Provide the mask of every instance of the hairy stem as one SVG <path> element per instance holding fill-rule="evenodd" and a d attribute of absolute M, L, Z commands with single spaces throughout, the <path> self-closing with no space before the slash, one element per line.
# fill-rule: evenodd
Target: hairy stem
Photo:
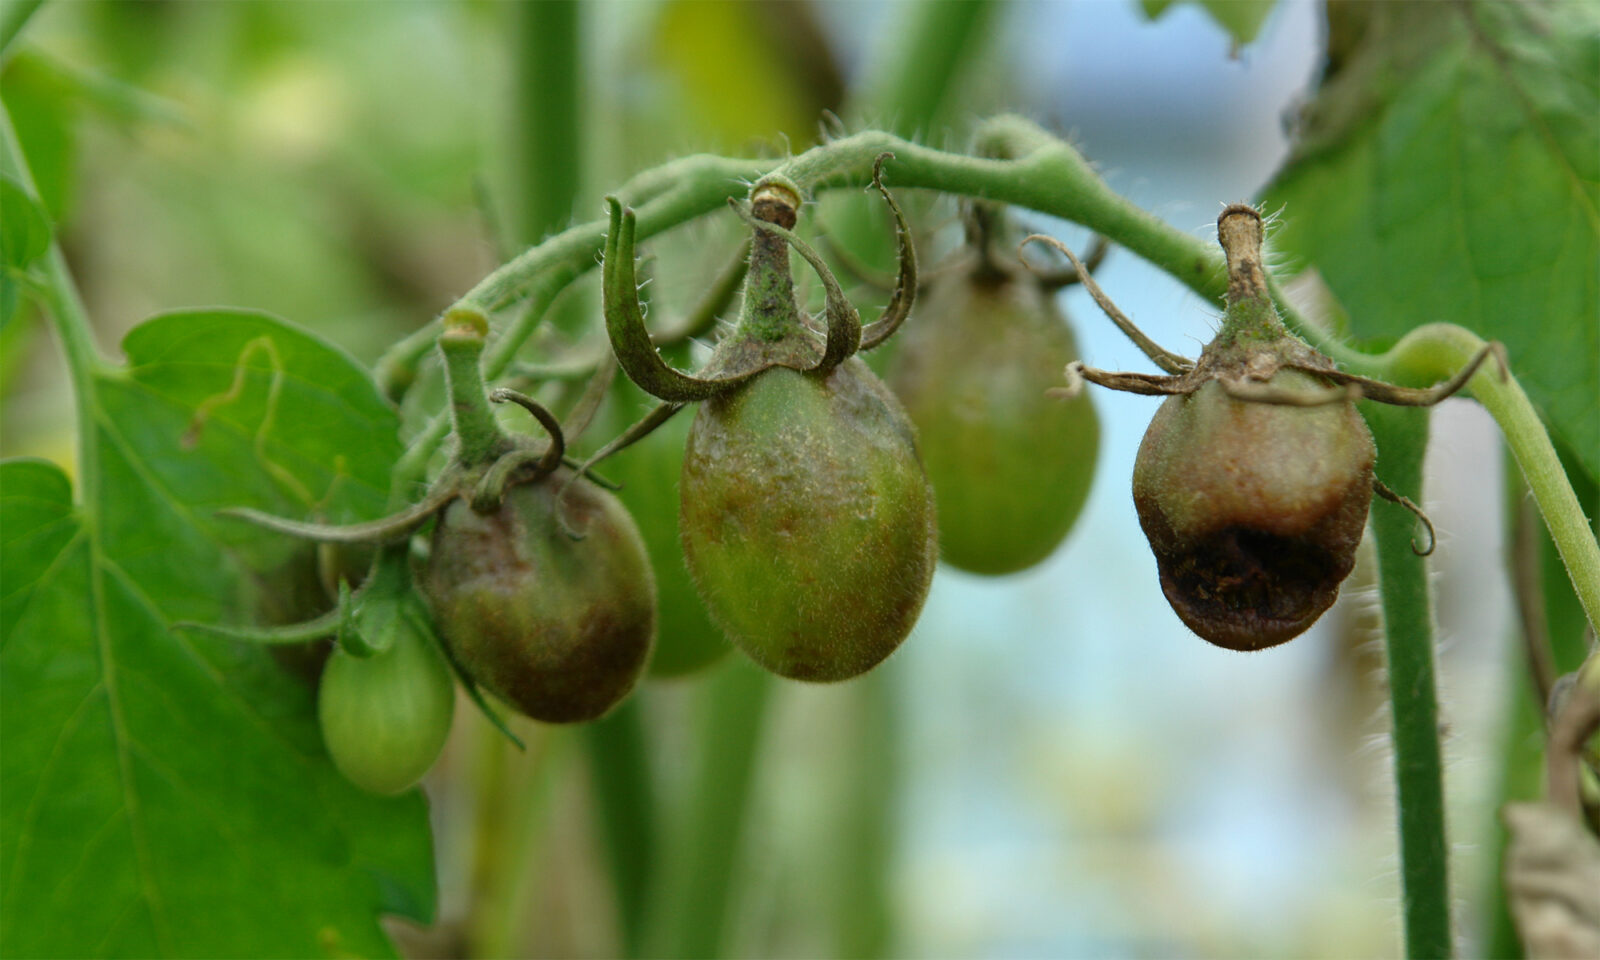
<path fill-rule="evenodd" d="M 1407 957 L 1417 960 L 1453 956 L 1442 763 L 1434 664 L 1433 608 L 1425 559 L 1412 551 L 1415 518 L 1397 505 L 1375 504 L 1370 518 L 1377 548 L 1391 709 L 1391 730 L 1399 827 L 1404 933 Z M 1379 465 L 1382 481 L 1399 494 L 1421 503 L 1422 465 L 1428 434 L 1428 411 L 1365 404 L 1365 413 L 1379 448 L 1386 452 Z"/>
<path fill-rule="evenodd" d="M 1495 419 L 1533 495 L 1590 624 L 1600 624 L 1600 546 L 1555 449 L 1532 404 L 1516 379 L 1493 362 L 1484 364 L 1466 387 Z M 1430 383 L 1448 378 L 1480 351 L 1485 341 L 1463 327 L 1445 324 L 1431 324 L 1414 329 L 1387 353 L 1369 361 L 1381 377 L 1403 383 Z"/>
<path fill-rule="evenodd" d="M 987 159 L 934 150 L 879 131 L 866 131 L 811 149 L 774 169 L 808 191 L 869 182 L 876 156 L 892 151 L 888 180 L 897 187 L 919 187 L 1002 202 L 1078 222 L 1161 268 L 1213 303 L 1226 292 L 1227 275 L 1219 251 L 1199 238 L 1175 229 L 1114 193 L 1074 149 L 1023 118 L 1002 115 L 985 123 L 978 136 L 984 150 L 1010 159 Z M 1556 541 L 1592 623 L 1600 621 L 1600 553 L 1534 408 L 1514 380 L 1502 381 L 1491 364 L 1471 381 L 1470 389 L 1501 425 Z M 768 173 L 750 161 L 698 156 L 675 161 L 632 180 L 630 191 L 651 197 L 638 207 L 637 238 L 642 239 L 717 208 L 743 189 L 737 179 Z M 1401 381 L 1437 382 L 1455 373 L 1483 343 L 1463 328 L 1437 324 L 1419 328 L 1388 353 L 1377 357 L 1349 349 L 1302 319 L 1273 287 L 1274 297 L 1288 325 L 1355 374 Z M 595 220 L 554 237 L 491 274 L 461 301 L 488 310 L 508 300 L 546 270 L 575 273 L 592 268 L 604 224 Z M 499 345 L 509 357 L 520 343 L 509 336 Z"/>

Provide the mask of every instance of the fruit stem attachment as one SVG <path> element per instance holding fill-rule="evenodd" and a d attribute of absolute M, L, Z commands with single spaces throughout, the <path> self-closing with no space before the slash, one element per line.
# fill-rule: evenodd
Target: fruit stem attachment
<path fill-rule="evenodd" d="M 452 421 L 458 444 L 457 459 L 463 467 L 476 467 L 496 459 L 513 444 L 500 427 L 492 412 L 486 393 L 480 365 L 488 323 L 483 313 L 470 308 L 454 307 L 446 314 L 443 331 L 438 338 L 438 347 L 443 359 L 451 402 Z"/>
<path fill-rule="evenodd" d="M 781 221 L 762 219 L 758 188 L 757 199 L 748 210 L 733 200 L 728 201 L 734 210 L 757 231 L 747 283 L 745 315 L 740 320 L 741 327 L 765 338 L 767 329 L 779 334 L 784 322 L 778 314 L 786 309 L 790 324 L 798 315 L 787 267 L 787 251 L 772 253 L 775 260 L 758 262 L 755 257 L 766 250 L 764 243 L 775 241 L 780 247 L 786 243 L 811 265 L 821 280 L 825 293 L 826 341 L 823 356 L 812 369 L 819 372 L 830 370 L 855 353 L 861 344 L 861 323 L 859 315 L 818 252 L 782 225 Z M 781 296 L 788 298 L 782 303 L 764 299 L 755 305 L 755 312 L 751 312 L 751 285 L 770 273 L 777 274 L 780 270 L 784 283 Z"/>
<path fill-rule="evenodd" d="M 1263 222 L 1258 210 L 1246 204 L 1236 203 L 1226 207 L 1217 220 L 1218 239 L 1226 258 L 1228 281 L 1225 316 L 1215 342 L 1225 344 L 1241 341 L 1270 342 L 1289 336 L 1272 300 L 1266 272 L 1262 260 Z"/>

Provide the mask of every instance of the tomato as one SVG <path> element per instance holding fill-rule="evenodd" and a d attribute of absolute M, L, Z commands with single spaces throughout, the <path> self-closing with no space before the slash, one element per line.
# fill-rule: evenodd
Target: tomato
<path fill-rule="evenodd" d="M 346 778 L 366 790 L 382 794 L 397 794 L 416 784 L 434 763 L 449 733 L 453 714 L 454 688 L 451 671 L 427 625 L 423 611 L 413 603 L 403 616 L 394 619 L 387 650 L 362 659 L 335 647 L 322 674 L 318 695 L 318 713 L 325 744 L 335 765 Z"/>
<path fill-rule="evenodd" d="M 886 658 L 908 636 L 926 597 L 937 556 L 934 499 L 918 456 L 914 430 L 897 399 L 859 359 L 852 357 L 823 375 L 774 366 L 734 390 L 702 403 L 689 435 L 681 483 L 681 529 L 686 559 L 709 610 L 731 639 L 760 665 L 787 678 L 837 682 L 860 674 Z"/>
<path fill-rule="evenodd" d="M 550 723 L 580 722 L 598 718 L 632 691 L 650 656 L 656 625 L 655 583 L 640 535 L 628 512 L 614 496 L 585 480 L 568 485 L 573 473 L 564 467 L 539 480 L 510 487 L 498 509 L 480 514 L 462 498 L 451 503 L 437 520 L 429 560 L 420 581 L 441 635 L 460 664 L 475 681 L 531 718 Z M 562 530 L 557 510 L 567 526 L 583 537 L 575 540 Z"/>

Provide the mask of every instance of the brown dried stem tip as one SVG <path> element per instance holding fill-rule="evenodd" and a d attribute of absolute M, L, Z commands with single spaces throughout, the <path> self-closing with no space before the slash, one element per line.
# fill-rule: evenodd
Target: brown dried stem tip
<path fill-rule="evenodd" d="M 1231 303 L 1246 299 L 1266 299 L 1269 295 L 1262 260 L 1263 224 L 1259 212 L 1247 204 L 1230 204 L 1219 216 L 1217 223 L 1218 238 L 1227 258 L 1229 281 L 1227 300 Z"/>

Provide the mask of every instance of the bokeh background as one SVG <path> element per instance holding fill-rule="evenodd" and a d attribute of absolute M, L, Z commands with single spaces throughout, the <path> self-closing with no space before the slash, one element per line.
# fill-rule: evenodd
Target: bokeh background
<path fill-rule="evenodd" d="M 1333 610 L 1303 639 L 1253 656 L 1212 648 L 1185 630 L 1165 603 L 1127 491 L 1134 454 L 1155 400 L 1101 391 L 1102 442 L 1091 501 L 1063 550 L 1029 573 L 991 580 L 941 569 L 920 625 L 901 651 L 867 679 L 826 689 L 743 677 L 736 655 L 702 676 L 647 685 L 636 698 L 667 859 L 705 758 L 746 730 L 716 728 L 718 696 L 763 683 L 749 790 L 709 816 L 732 867 L 716 948 L 732 955 L 1080 956 L 1389 955 L 1399 953 L 1397 858 L 1369 557 Z M 851 127 L 903 122 L 884 77 L 917 75 L 897 60 L 915 5 L 883 2 L 624 2 L 580 5 L 569 65 L 580 79 L 581 137 L 557 147 L 581 159 L 575 208 L 548 212 L 519 188 L 518 162 L 545 146 L 527 122 L 536 73 L 518 3 L 60 3 L 45 10 L 4 77 L 4 98 L 31 149 L 48 205 L 106 348 L 154 311 L 212 303 L 265 309 L 312 329 L 367 362 L 432 316 L 542 229 L 600 215 L 599 197 L 638 170 L 691 151 L 778 155 L 817 142 L 824 108 Z M 1221 203 L 1256 195 L 1286 155 L 1285 117 L 1315 86 L 1323 41 L 1321 4 L 1281 0 L 1242 47 L 1200 7 L 1181 3 L 1156 16 L 1126 0 L 993 4 L 977 11 L 949 93 L 912 133 L 933 144 L 962 147 L 978 117 L 1014 109 L 1069 135 L 1121 193 L 1179 227 L 1205 237 Z M 509 897 L 520 920 L 505 947 L 526 955 L 605 956 L 622 950 L 581 732 L 527 729 L 529 754 L 504 752 L 466 709 L 446 758 L 430 779 L 442 889 L 440 930 L 396 932 L 416 954 L 453 950 L 486 895 Z M 1454 872 L 1465 937 L 1481 937 L 1492 859 L 1487 843 L 1513 644 L 1502 566 L 1501 453 L 1492 421 L 1468 401 L 1448 401 L 1435 417 L 1427 505 L 1441 536 L 1436 556 Z M 71 461 L 71 398 L 45 326 L 26 314 L 0 332 L 0 453 Z M 1131 255 L 1113 250 L 1099 281 L 1159 343 L 1193 354 L 1215 329 L 1217 309 Z M 730 230 L 708 220 L 655 245 L 657 310 L 690 303 L 728 254 Z M 1148 367 L 1078 290 L 1062 295 L 1087 360 L 1107 369 Z M 915 202 L 935 260 L 954 238 L 954 206 L 927 198 Z M 523 862 L 486 887 L 479 861 L 486 843 Z M 578 288 L 557 309 L 594 313 L 593 285 Z M 1083 231 L 1037 216 L 1028 221 L 1081 247 Z M 848 220 L 851 200 L 820 213 Z"/>

